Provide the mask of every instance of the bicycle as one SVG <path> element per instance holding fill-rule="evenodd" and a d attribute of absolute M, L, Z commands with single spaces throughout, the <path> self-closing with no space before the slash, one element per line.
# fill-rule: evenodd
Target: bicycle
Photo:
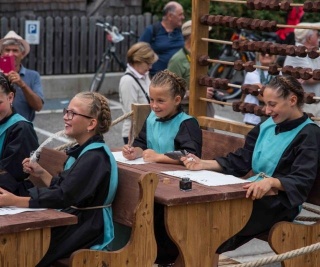
<path fill-rule="evenodd" d="M 214 78 L 223 78 L 228 79 L 231 84 L 242 85 L 244 81 L 246 72 L 244 71 L 238 71 L 233 68 L 233 66 L 222 64 L 224 63 L 217 63 L 212 66 L 209 70 L 208 75 Z M 255 61 L 255 52 L 247 51 L 239 51 L 232 49 L 232 45 L 225 45 L 222 47 L 222 51 L 219 57 L 219 60 L 234 62 L 237 60 L 241 60 L 244 62 L 251 61 Z M 271 33 L 262 33 L 262 35 L 259 35 L 253 32 L 247 30 L 241 29 L 240 32 L 234 32 L 231 37 L 231 41 L 239 40 L 260 41 L 275 41 L 275 34 Z M 220 97 L 223 102 L 230 99 L 239 98 L 241 95 L 241 89 L 232 87 L 230 87 L 221 93 L 224 95 Z"/>
<path fill-rule="evenodd" d="M 90 92 L 98 92 L 100 89 L 103 82 L 109 65 L 110 65 L 113 59 L 120 67 L 122 71 L 125 71 L 127 65 L 122 61 L 120 60 L 116 53 L 116 48 L 115 44 L 120 42 L 124 40 L 124 35 L 133 36 L 137 39 L 138 37 L 133 31 L 127 32 L 122 32 L 120 33 L 117 27 L 113 26 L 106 22 L 98 21 L 96 25 L 103 28 L 106 33 L 106 37 L 109 43 L 110 41 L 110 46 L 103 54 L 98 67 L 91 83 L 90 88 Z"/>

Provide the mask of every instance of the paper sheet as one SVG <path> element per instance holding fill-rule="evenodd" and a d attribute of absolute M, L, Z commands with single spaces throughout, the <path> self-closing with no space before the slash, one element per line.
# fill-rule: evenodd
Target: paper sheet
<path fill-rule="evenodd" d="M 22 208 L 11 206 L 7 206 L 9 207 L 1 207 L 0 210 L 0 215 L 11 215 L 20 213 L 24 212 L 37 211 L 45 210 L 47 209 L 33 208 Z"/>
<path fill-rule="evenodd" d="M 219 186 L 223 185 L 236 184 L 247 183 L 248 181 L 239 178 L 231 175 L 226 175 L 218 172 L 203 170 L 197 171 L 183 170 L 181 171 L 163 171 L 162 173 L 173 176 L 181 178 L 189 178 L 193 181 L 197 182 L 204 185 L 211 186 Z"/>
<path fill-rule="evenodd" d="M 119 152 L 112 152 L 113 156 L 114 156 L 116 161 L 119 162 L 120 162 L 132 165 L 139 164 L 146 164 L 149 162 L 146 162 L 142 159 L 144 158 L 138 158 L 134 160 L 129 160 L 124 157 L 123 156 L 121 151 Z"/>

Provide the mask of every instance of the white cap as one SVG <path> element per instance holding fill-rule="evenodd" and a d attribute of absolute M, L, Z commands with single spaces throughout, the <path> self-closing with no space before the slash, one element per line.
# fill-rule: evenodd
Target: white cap
<path fill-rule="evenodd" d="M 307 29 L 295 28 L 294 32 L 295 36 L 295 40 L 300 43 L 303 43 L 305 40 L 309 32 L 309 31 L 318 30 L 320 31 L 320 22 L 316 23 L 300 23 L 296 25 L 299 26 L 303 26 L 307 28 L 307 27 L 311 27 Z M 314 28 L 314 29 L 311 28 L 315 27 Z"/>
<path fill-rule="evenodd" d="M 0 40 L 0 51 L 2 51 L 2 46 L 4 42 L 4 41 L 12 39 L 12 40 L 16 40 L 22 44 L 24 48 L 25 52 L 24 51 L 24 56 L 26 56 L 30 51 L 30 46 L 28 42 L 26 41 L 20 36 L 15 32 L 13 31 L 9 31 L 5 36 L 4 38 Z"/>

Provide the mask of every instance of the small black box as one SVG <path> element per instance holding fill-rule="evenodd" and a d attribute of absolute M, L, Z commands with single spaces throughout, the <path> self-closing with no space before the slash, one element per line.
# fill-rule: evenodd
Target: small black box
<path fill-rule="evenodd" d="M 191 182 L 190 178 L 183 178 L 180 180 L 179 187 L 180 185 L 180 190 L 184 191 L 188 191 L 192 190 L 192 180 Z"/>

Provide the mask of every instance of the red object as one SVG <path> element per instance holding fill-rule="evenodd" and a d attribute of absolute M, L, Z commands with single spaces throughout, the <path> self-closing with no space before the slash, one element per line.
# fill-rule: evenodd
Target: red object
<path fill-rule="evenodd" d="M 6 74 L 13 70 L 14 72 L 15 68 L 15 60 L 14 56 L 3 56 L 1 57 L 0 58 L 0 71 Z"/>
<path fill-rule="evenodd" d="M 287 18 L 287 25 L 296 25 L 301 22 L 300 21 L 304 13 L 303 7 L 293 7 L 289 12 Z M 289 33 L 294 31 L 294 28 L 284 28 L 280 29 L 276 32 L 279 37 L 281 40 L 285 40 L 286 37 Z"/>

